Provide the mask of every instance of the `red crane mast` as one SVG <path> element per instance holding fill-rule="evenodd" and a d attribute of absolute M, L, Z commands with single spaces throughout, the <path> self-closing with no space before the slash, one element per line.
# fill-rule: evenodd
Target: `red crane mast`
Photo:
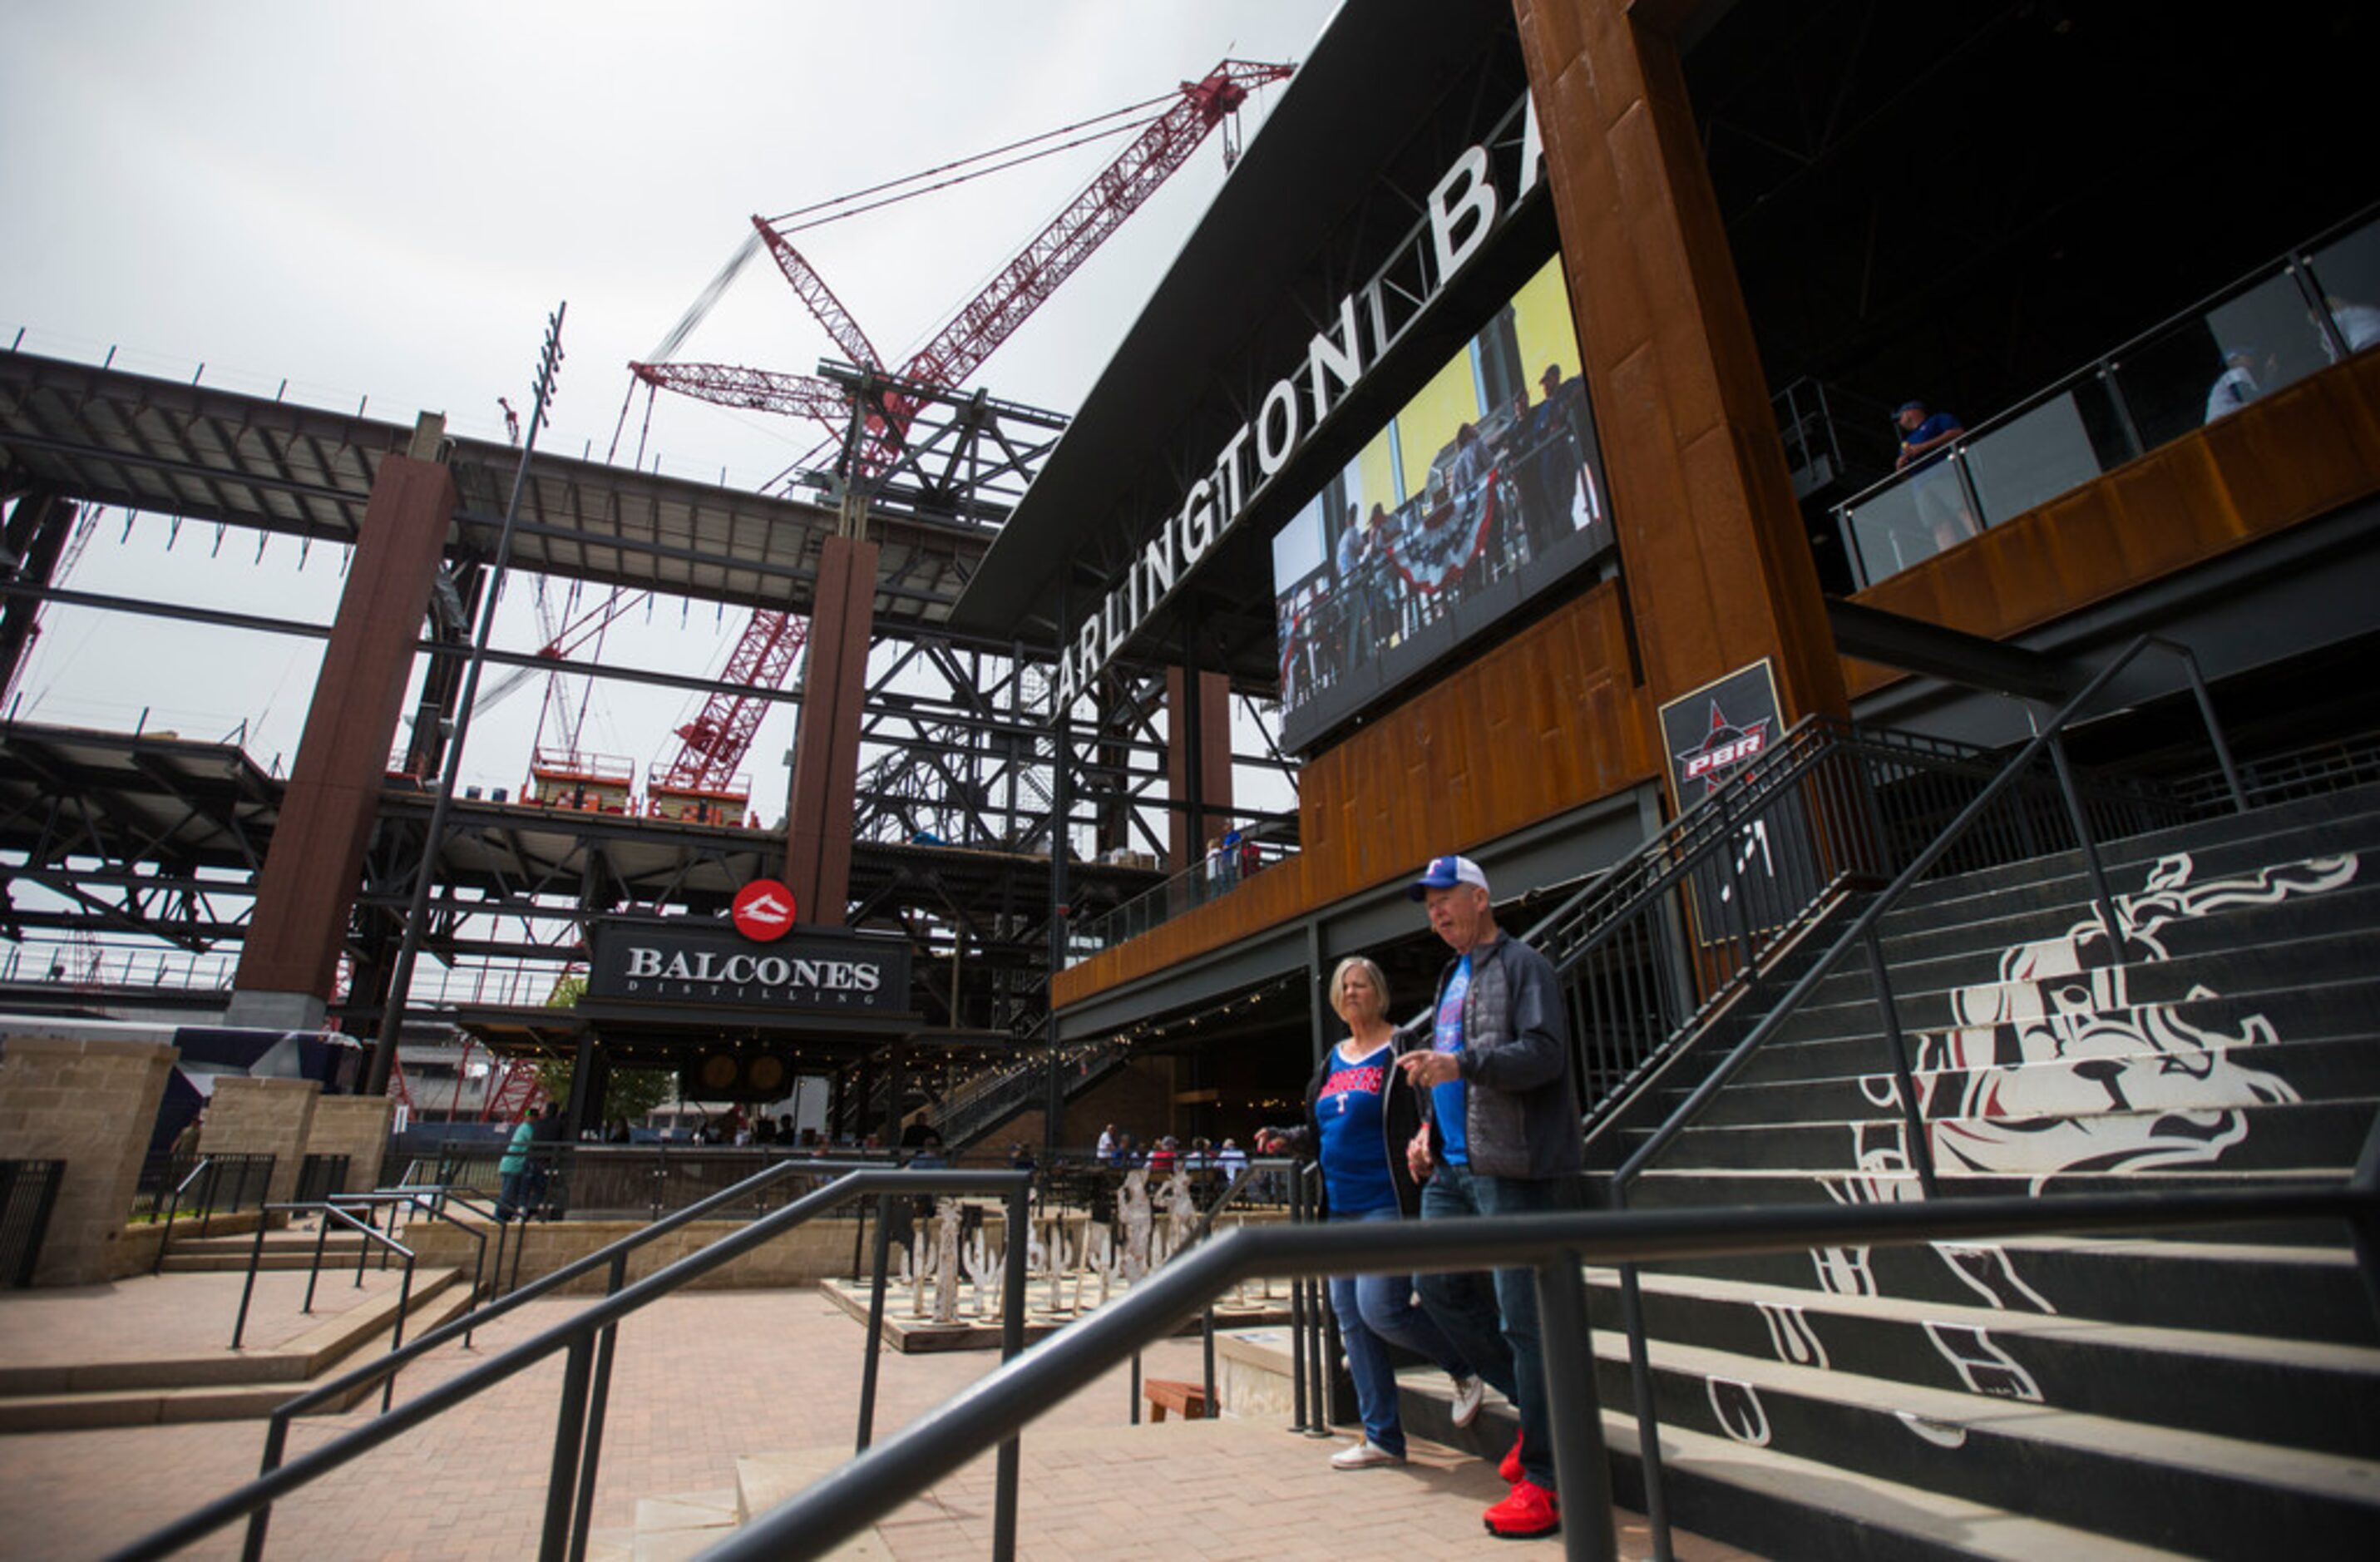
<path fill-rule="evenodd" d="M 902 377 L 953 388 L 971 374 L 1245 103 L 1251 90 L 1288 78 L 1293 66 L 1226 59 L 1198 81 L 1181 83 L 1179 101 L 1155 119 L 897 372 Z M 719 404 L 813 418 L 840 435 L 850 411 L 841 390 L 823 379 L 721 364 L 630 363 L 631 373 L 648 384 Z M 766 710 L 764 700 L 713 693 L 695 719 L 676 729 L 684 747 L 663 774 L 665 786 L 721 787 L 732 779 Z M 865 368 L 883 367 L 875 348 L 819 274 L 767 220 L 756 215 L 752 223 L 788 283 L 845 355 Z M 807 622 L 785 613 L 756 612 L 721 679 L 774 689 L 790 671 L 807 637 Z M 865 468 L 880 466 L 883 443 L 898 441 L 907 423 L 896 400 L 889 419 L 870 416 Z"/>

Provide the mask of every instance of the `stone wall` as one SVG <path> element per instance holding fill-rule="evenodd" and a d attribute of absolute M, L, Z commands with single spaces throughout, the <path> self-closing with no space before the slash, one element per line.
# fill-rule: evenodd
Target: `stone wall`
<path fill-rule="evenodd" d="M 67 1165 L 34 1276 L 35 1285 L 70 1286 L 106 1282 L 136 1272 L 142 1257 L 127 1239 L 127 1226 L 142 1161 L 176 1051 L 148 1030 L 123 1035 L 10 1033 L 0 1055 L 0 1159 L 62 1159 Z"/>
<path fill-rule="evenodd" d="M 202 1154 L 271 1154 L 274 1157 L 268 1183 L 267 1201 L 285 1203 L 293 1198 L 302 1159 L 308 1146 L 322 1089 L 317 1080 L 226 1076 L 216 1081 L 206 1111 L 200 1146 Z"/>
<path fill-rule="evenodd" d="M 308 1155 L 345 1155 L 349 1159 L 346 1176 L 338 1191 L 369 1191 L 376 1187 L 390 1132 L 395 1103 L 385 1096 L 332 1095 L 318 1099 L 303 1153 Z"/>
<path fill-rule="evenodd" d="M 790 1231 L 690 1283 L 698 1288 L 766 1288 L 813 1286 L 822 1278 L 849 1273 L 853 1252 L 853 1223 L 847 1220 L 818 1220 Z M 522 1243 L 518 1281 L 527 1283 L 647 1226 L 644 1221 L 537 1221 L 511 1226 L 504 1261 L 506 1281 L 513 1279 L 513 1245 Z M 631 1253 L 626 1280 L 633 1283 L 746 1226 L 743 1221 L 697 1221 L 654 1239 Z M 468 1275 L 478 1250 L 463 1227 L 439 1221 L 417 1220 L 407 1225 L 401 1239 L 416 1251 L 423 1266 L 453 1266 Z M 601 1294 L 606 1287 L 606 1274 L 598 1271 L 561 1288 L 569 1295 Z M 475 1222 L 474 1228 L 486 1232 L 488 1263 L 496 1260 L 495 1228 Z"/>

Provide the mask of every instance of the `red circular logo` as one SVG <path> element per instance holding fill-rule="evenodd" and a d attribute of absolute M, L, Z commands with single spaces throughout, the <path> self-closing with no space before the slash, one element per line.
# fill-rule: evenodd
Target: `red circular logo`
<path fill-rule="evenodd" d="M 740 934 L 752 941 L 763 943 L 775 941 L 790 931 L 795 921 L 795 897 L 786 885 L 772 879 L 757 879 L 747 884 L 736 896 L 732 905 L 732 919 Z"/>

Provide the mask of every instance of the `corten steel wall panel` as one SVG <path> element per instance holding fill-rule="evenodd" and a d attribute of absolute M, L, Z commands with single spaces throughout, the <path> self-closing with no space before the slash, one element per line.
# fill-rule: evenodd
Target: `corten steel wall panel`
<path fill-rule="evenodd" d="M 1301 854 L 1243 882 L 1238 888 L 1143 935 L 1058 973 L 1051 982 L 1051 1007 L 1059 1009 L 1408 874 L 1433 854 L 1478 845 L 1660 775 L 1662 762 L 1647 738 L 1653 716 L 1643 691 L 1631 684 L 1617 588 L 1605 582 L 1316 757 L 1300 775 Z"/>
<path fill-rule="evenodd" d="M 2020 634 L 2380 492 L 2380 354 L 2367 353 L 2259 399 L 2246 408 L 1856 594 L 1858 603 L 1996 640 Z M 1875 664 L 1849 661 L 1845 670 L 1853 693 L 1865 694 L 1907 675 Z"/>
<path fill-rule="evenodd" d="M 258 883 L 252 924 L 234 982 L 242 991 L 306 994 L 328 1000 L 354 899 L 432 581 L 458 498 L 449 472 L 440 464 L 391 454 L 381 459 L 279 816 Z"/>
<path fill-rule="evenodd" d="M 1204 671 L 1199 683 L 1201 803 L 1207 817 L 1195 822 L 1180 812 L 1170 815 L 1170 867 L 1178 873 L 1202 858 L 1208 842 L 1228 830 L 1233 799 L 1228 676 Z M 1189 746 L 1184 738 L 1187 684 L 1183 668 L 1173 667 L 1167 672 L 1167 705 L 1171 736 L 1166 761 L 1171 799 L 1186 804 L 1189 795 Z"/>
<path fill-rule="evenodd" d="M 802 921 L 839 926 L 847 920 L 856 772 L 880 547 L 873 543 L 832 536 L 823 542 L 820 555 L 789 799 L 785 882 L 794 893 Z"/>
<path fill-rule="evenodd" d="M 1845 709 L 1844 688 L 1747 316 L 1671 42 L 1615 0 L 1515 5 L 1539 121 L 1572 307 L 1608 470 L 1623 566 L 1653 708 L 1761 656 L 1774 657 L 1786 716 Z"/>

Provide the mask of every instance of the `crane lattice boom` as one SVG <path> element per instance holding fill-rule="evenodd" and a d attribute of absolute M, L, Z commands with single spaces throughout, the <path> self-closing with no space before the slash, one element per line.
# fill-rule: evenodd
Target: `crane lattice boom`
<path fill-rule="evenodd" d="M 1292 66 L 1226 59 L 1198 81 L 1181 84 L 1181 100 L 1153 121 L 898 372 L 900 377 L 950 389 L 971 375 L 1243 104 L 1252 89 L 1288 78 Z M 842 394 L 826 381 L 729 365 L 630 363 L 631 372 L 647 384 L 723 405 L 811 417 L 841 435 L 850 413 Z M 758 698 L 712 694 L 697 718 L 676 730 L 684 745 L 660 783 L 675 787 L 724 787 L 741 763 L 767 706 Z M 764 218 L 753 217 L 756 229 L 794 291 L 846 356 L 867 369 L 883 367 L 872 344 L 812 266 Z M 807 639 L 807 621 L 781 613 L 759 612 L 748 626 L 720 681 L 779 688 Z M 896 398 L 866 419 L 867 449 L 849 453 L 864 470 L 882 469 L 882 445 L 905 434 L 910 406 Z"/>

